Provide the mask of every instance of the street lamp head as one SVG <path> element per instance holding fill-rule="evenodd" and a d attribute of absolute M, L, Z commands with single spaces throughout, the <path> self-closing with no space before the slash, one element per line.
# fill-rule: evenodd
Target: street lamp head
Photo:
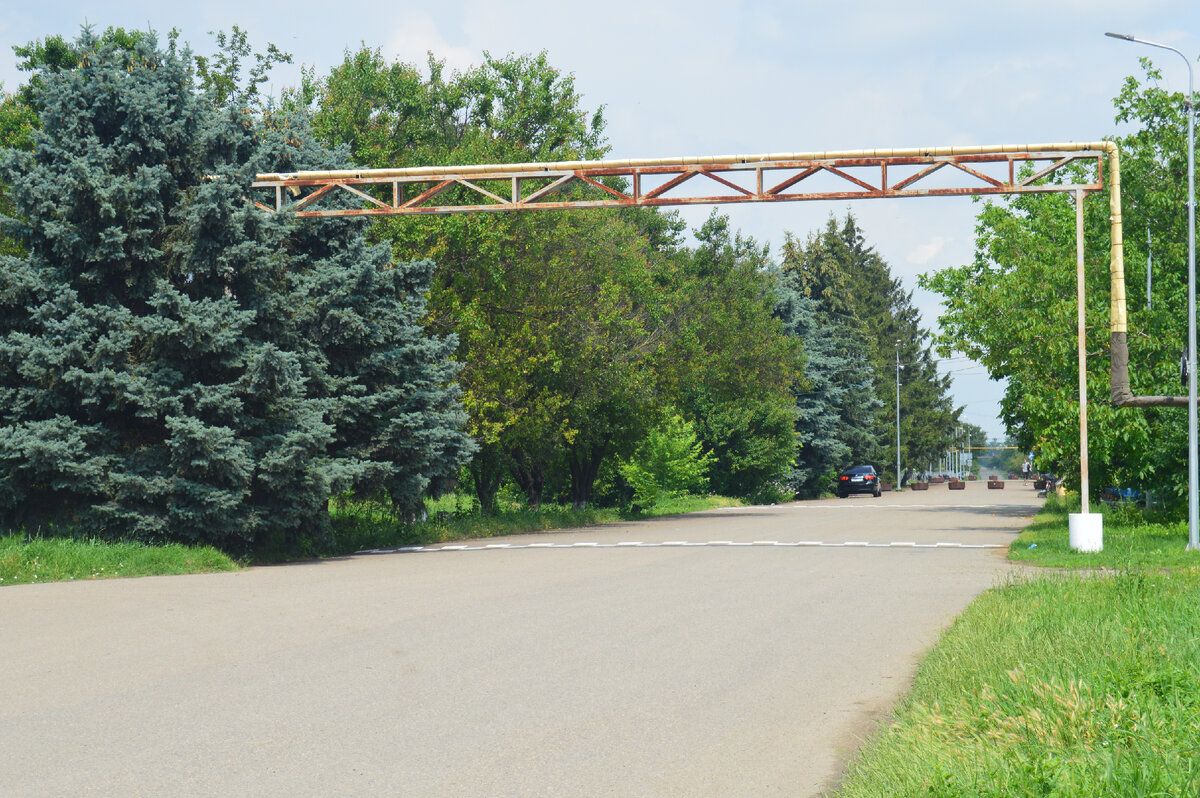
<path fill-rule="evenodd" d="M 1136 41 L 1135 37 L 1131 35 L 1125 34 L 1121 34 L 1110 32 L 1106 32 L 1105 35 L 1112 38 L 1120 39 L 1128 41 Z"/>

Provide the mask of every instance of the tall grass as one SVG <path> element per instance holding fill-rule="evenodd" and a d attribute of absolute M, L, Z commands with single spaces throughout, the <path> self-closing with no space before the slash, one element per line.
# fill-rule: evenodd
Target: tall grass
<path fill-rule="evenodd" d="M 177 544 L 153 546 L 137 543 L 115 543 L 65 538 L 26 538 L 21 535 L 0 536 L 0 586 L 39 582 L 235 570 L 238 566 L 230 557 L 211 547 L 189 547 Z"/>
<path fill-rule="evenodd" d="M 544 505 L 537 510 L 511 509 L 495 514 L 474 512 L 456 513 L 434 508 L 424 520 L 406 521 L 395 516 L 390 509 L 370 502 L 344 502 L 330 506 L 333 525 L 333 539 L 323 546 L 321 555 L 338 555 L 369 548 L 436 543 L 459 539 L 492 537 L 563 528 L 585 526 L 621 520 L 617 510 L 591 508 L 579 511 L 560 505 Z"/>
<path fill-rule="evenodd" d="M 591 508 L 576 510 L 567 505 L 544 504 L 535 511 L 514 502 L 503 503 L 496 514 L 485 514 L 479 511 L 478 505 L 462 495 L 453 495 L 426 503 L 427 517 L 421 520 L 407 521 L 397 518 L 388 506 L 376 502 L 341 499 L 331 502 L 330 509 L 333 525 L 333 538 L 319 547 L 318 556 L 335 556 L 365 549 L 436 543 L 465 539 L 494 537 L 588 526 L 631 519 L 672 515 L 743 504 L 739 500 L 716 496 L 688 496 L 662 499 L 651 508 L 634 513 L 611 508 Z"/>
<path fill-rule="evenodd" d="M 896 713 L 895 724 L 868 747 L 848 769 L 838 796 L 1072 796 L 1200 796 L 1200 568 L 1178 573 L 1129 572 L 1107 577 L 1060 577 L 1016 583 L 984 594 L 960 617 L 921 666 L 912 691 Z"/>

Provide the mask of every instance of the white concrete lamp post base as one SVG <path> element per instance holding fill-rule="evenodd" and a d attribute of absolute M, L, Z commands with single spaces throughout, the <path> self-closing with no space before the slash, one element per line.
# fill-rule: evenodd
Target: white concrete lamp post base
<path fill-rule="evenodd" d="M 1071 513 L 1069 517 L 1069 544 L 1072 551 L 1089 552 L 1100 552 L 1103 547 L 1103 515 L 1098 513 Z"/>

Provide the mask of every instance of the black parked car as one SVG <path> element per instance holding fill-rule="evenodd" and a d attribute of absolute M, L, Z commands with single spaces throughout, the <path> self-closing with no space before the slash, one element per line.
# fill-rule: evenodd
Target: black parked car
<path fill-rule="evenodd" d="M 882 488 L 879 476 L 872 465 L 860 465 L 848 469 L 839 474 L 836 486 L 837 495 L 842 499 L 853 493 L 870 493 L 875 497 L 880 497 L 882 493 Z"/>

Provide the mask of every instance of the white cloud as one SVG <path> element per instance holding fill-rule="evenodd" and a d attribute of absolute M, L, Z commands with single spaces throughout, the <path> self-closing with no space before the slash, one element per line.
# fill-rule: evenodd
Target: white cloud
<path fill-rule="evenodd" d="M 438 60 L 444 61 L 448 71 L 463 72 L 482 61 L 482 53 L 473 48 L 453 45 L 443 36 L 433 18 L 422 12 L 405 13 L 404 19 L 387 37 L 382 50 L 384 57 L 390 61 L 402 61 L 423 68 L 427 61 L 428 53 L 432 52 Z"/>
<path fill-rule="evenodd" d="M 952 239 L 946 237 L 934 236 L 927 242 L 916 247 L 909 252 L 906 259 L 908 263 L 920 266 L 928 263 L 937 256 Z"/>

